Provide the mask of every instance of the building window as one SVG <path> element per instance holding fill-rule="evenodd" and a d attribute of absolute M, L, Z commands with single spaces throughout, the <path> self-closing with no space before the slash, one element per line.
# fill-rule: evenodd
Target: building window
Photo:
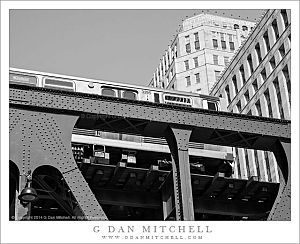
<path fill-rule="evenodd" d="M 220 73 L 222 72 L 219 71 L 215 71 L 215 80 L 218 81 L 220 77 Z"/>
<path fill-rule="evenodd" d="M 246 26 L 242 26 L 242 30 L 245 31 L 249 30 L 248 29 L 248 27 Z"/>
<path fill-rule="evenodd" d="M 286 28 L 287 28 L 289 24 L 288 20 L 287 11 L 284 9 L 281 10 L 281 14 L 285 27 Z"/>
<path fill-rule="evenodd" d="M 251 74 L 252 74 L 254 70 L 253 66 L 252 57 L 250 53 L 247 58 L 248 63 L 250 70 Z"/>
<path fill-rule="evenodd" d="M 186 85 L 188 86 L 192 85 L 191 84 L 190 76 L 185 77 L 186 79 Z"/>
<path fill-rule="evenodd" d="M 235 50 L 234 43 L 235 42 L 229 42 L 230 50 L 233 51 Z"/>
<path fill-rule="evenodd" d="M 257 43 L 255 47 L 255 48 L 257 55 L 259 63 L 263 60 L 262 59 L 260 47 L 259 43 Z"/>
<path fill-rule="evenodd" d="M 259 162 L 257 150 L 254 150 L 254 154 L 255 162 L 257 173 L 258 179 L 260 179 L 260 173 Z"/>
<path fill-rule="evenodd" d="M 289 72 L 288 70 L 288 66 L 286 65 L 283 69 L 282 71 L 286 80 L 287 87 L 289 99 L 290 105 L 291 103 L 291 86 Z"/>
<path fill-rule="evenodd" d="M 234 29 L 239 29 L 239 25 L 238 24 L 234 24 Z"/>
<path fill-rule="evenodd" d="M 285 51 L 284 44 L 282 44 L 279 49 L 279 51 L 282 59 L 285 55 Z"/>
<path fill-rule="evenodd" d="M 199 65 L 198 61 L 198 57 L 194 57 L 193 60 L 194 58 L 194 63 L 196 69 Z"/>
<path fill-rule="evenodd" d="M 258 87 L 257 80 L 255 79 L 252 84 L 254 91 L 257 92 L 258 91 Z"/>
<path fill-rule="evenodd" d="M 282 119 L 284 119 L 284 113 L 282 105 L 282 101 L 281 96 L 280 89 L 278 81 L 278 78 L 276 78 L 273 82 L 275 89 L 278 102 L 278 105 L 280 117 Z"/>
<path fill-rule="evenodd" d="M 218 65 L 218 55 L 213 55 L 213 63 L 216 65 Z"/>
<path fill-rule="evenodd" d="M 183 62 L 185 63 L 185 69 L 188 70 L 189 70 L 189 61 L 187 60 Z"/>
<path fill-rule="evenodd" d="M 195 33 L 194 34 L 195 41 L 199 41 L 199 37 L 198 33 L 199 32 Z"/>
<path fill-rule="evenodd" d="M 236 162 L 238 173 L 238 178 L 241 178 L 241 172 L 239 158 L 238 152 L 238 148 L 235 148 L 235 156 Z"/>
<path fill-rule="evenodd" d="M 247 103 L 248 103 L 250 99 L 249 93 L 248 89 L 244 94 L 245 99 Z"/>
<path fill-rule="evenodd" d="M 272 26 L 275 36 L 276 40 L 279 39 L 279 33 L 278 28 L 277 21 L 275 18 L 273 22 L 272 21 Z"/>
<path fill-rule="evenodd" d="M 241 65 L 240 69 L 239 69 L 241 77 L 242 77 L 242 81 L 243 85 L 246 83 L 245 74 L 243 65 Z"/>
<path fill-rule="evenodd" d="M 265 67 L 261 72 L 261 75 L 264 83 L 266 81 L 267 77 Z"/>
<path fill-rule="evenodd" d="M 270 60 L 269 62 L 272 68 L 272 70 L 274 70 L 276 66 L 274 55 Z"/>
<path fill-rule="evenodd" d="M 198 73 L 196 73 L 195 76 L 196 83 L 200 83 L 200 74 Z"/>
<path fill-rule="evenodd" d="M 186 52 L 189 53 L 191 52 L 191 47 L 190 43 L 187 43 L 186 46 Z"/>
<path fill-rule="evenodd" d="M 234 88 L 236 94 L 238 94 L 238 90 L 236 76 L 235 74 L 232 79 L 233 84 Z"/>
<path fill-rule="evenodd" d="M 229 63 L 229 57 L 224 56 L 224 63 L 226 67 Z"/>
<path fill-rule="evenodd" d="M 262 113 L 260 101 L 258 100 L 255 104 L 257 111 L 258 116 L 262 116 Z"/>
<path fill-rule="evenodd" d="M 270 46 L 268 34 L 268 31 L 266 31 L 263 36 L 263 37 L 266 47 L 268 53 L 270 50 Z"/>
<path fill-rule="evenodd" d="M 268 109 L 268 113 L 270 118 L 273 118 L 272 109 L 270 97 L 269 90 L 268 88 L 264 93 L 264 94 L 266 101 Z"/>
<path fill-rule="evenodd" d="M 241 111 L 241 101 L 240 101 L 236 104 L 239 114 Z"/>
<path fill-rule="evenodd" d="M 231 102 L 230 93 L 229 86 L 228 84 L 225 88 L 226 96 L 227 96 L 228 104 L 232 103 Z"/>
<path fill-rule="evenodd" d="M 199 41 L 195 41 L 195 49 L 198 50 L 200 49 L 200 46 Z"/>
<path fill-rule="evenodd" d="M 228 34 L 229 40 L 229 42 L 233 42 L 233 35 L 232 34 Z"/>
<path fill-rule="evenodd" d="M 217 39 L 213 39 L 213 46 L 214 48 L 218 48 L 218 43 Z"/>
<path fill-rule="evenodd" d="M 271 178 L 270 165 L 268 154 L 268 152 L 264 151 L 264 156 L 266 164 L 267 173 L 268 177 L 268 182 L 271 182 Z"/>
<path fill-rule="evenodd" d="M 224 33 L 220 33 L 221 42 L 222 41 L 224 41 Z"/>
<path fill-rule="evenodd" d="M 226 42 L 225 41 L 221 41 L 221 45 L 223 50 L 226 50 Z"/>
<path fill-rule="evenodd" d="M 248 153 L 247 149 L 244 149 L 245 156 L 246 166 L 248 178 L 250 177 L 250 169 L 249 160 Z"/>

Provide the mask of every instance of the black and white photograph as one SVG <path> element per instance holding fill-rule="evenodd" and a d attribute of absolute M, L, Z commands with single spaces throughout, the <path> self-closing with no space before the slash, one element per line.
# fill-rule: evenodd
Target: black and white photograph
<path fill-rule="evenodd" d="M 299 1 L 202 2 L 196 1 L 135 2 L 112 2 L 90 1 L 50 2 L 4 1 L 1 6 L 1 132 L 1 243 L 250 243 L 299 243 L 299 81 Z"/>

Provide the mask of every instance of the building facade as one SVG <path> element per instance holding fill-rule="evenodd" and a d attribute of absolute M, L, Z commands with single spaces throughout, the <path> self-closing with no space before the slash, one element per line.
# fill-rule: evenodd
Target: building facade
<path fill-rule="evenodd" d="M 178 34 L 163 56 L 157 68 L 149 85 L 155 87 L 208 94 L 210 90 L 218 79 L 221 72 L 229 62 L 236 50 L 247 37 L 256 23 L 238 19 L 233 19 L 204 13 L 184 20 Z"/>
<path fill-rule="evenodd" d="M 211 91 L 210 95 L 221 96 L 227 99 L 227 108 L 229 112 L 274 118 L 290 120 L 291 116 L 291 82 L 290 78 L 291 70 L 291 15 L 290 10 L 281 9 L 283 10 L 268 10 L 261 19 L 249 37 L 233 58 L 229 65 Z M 248 178 L 252 176 L 256 176 L 262 181 L 278 182 L 279 180 L 277 165 L 273 153 L 261 151 L 235 148 L 234 152 L 236 156 L 234 175 L 239 178 Z"/>

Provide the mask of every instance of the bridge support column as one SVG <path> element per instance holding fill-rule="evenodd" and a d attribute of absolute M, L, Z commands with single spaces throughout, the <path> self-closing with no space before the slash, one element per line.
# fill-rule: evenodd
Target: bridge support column
<path fill-rule="evenodd" d="M 79 216 L 86 220 L 108 220 L 103 210 L 77 166 L 72 153 L 71 142 L 72 131 L 79 116 L 25 110 L 21 109 L 10 108 L 10 151 L 9 156 L 11 161 L 15 163 L 20 171 L 20 175 L 26 174 L 29 170 L 33 173 L 36 168 L 45 165 L 49 165 L 58 169 L 62 174 L 77 202 L 78 206 L 73 211 L 74 216 Z M 22 209 L 20 205 L 19 211 L 21 216 L 26 216 L 27 209 Z M 19 193 L 24 187 L 24 179 L 20 184 Z"/>
<path fill-rule="evenodd" d="M 291 220 L 291 144 L 280 141 L 277 141 L 273 146 L 272 150 L 276 158 L 279 167 L 280 179 L 280 184 L 279 191 L 269 215 L 267 220 Z"/>
<path fill-rule="evenodd" d="M 169 146 L 172 158 L 173 178 L 175 199 L 176 217 L 177 220 L 185 220 L 190 221 L 194 220 L 194 214 L 193 201 L 191 179 L 189 160 L 188 149 L 188 145 L 190 136 L 192 131 L 190 129 L 170 127 L 165 131 L 165 137 Z"/>

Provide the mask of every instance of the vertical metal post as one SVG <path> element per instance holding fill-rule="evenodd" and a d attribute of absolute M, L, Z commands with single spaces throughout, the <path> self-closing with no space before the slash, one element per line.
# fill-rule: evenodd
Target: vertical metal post
<path fill-rule="evenodd" d="M 277 141 L 273 146 L 272 150 L 276 158 L 279 167 L 280 183 L 279 191 L 269 215 L 267 220 L 291 220 L 291 144 L 280 141 Z"/>
<path fill-rule="evenodd" d="M 162 194 L 163 210 L 163 216 L 164 220 L 168 220 L 170 219 L 172 214 L 175 207 L 173 201 L 174 191 L 173 182 L 172 177 L 173 179 L 173 173 L 170 173 L 170 175 L 168 175 L 163 186 L 161 190 Z"/>
<path fill-rule="evenodd" d="M 31 203 L 22 204 L 20 200 L 18 198 L 18 194 L 16 197 L 16 211 L 15 217 L 16 215 L 16 220 L 30 220 L 31 208 Z M 19 192 L 21 192 L 26 186 L 27 178 L 25 175 L 21 175 L 20 177 L 19 184 Z"/>
<path fill-rule="evenodd" d="M 165 133 L 165 137 L 168 143 L 171 152 L 172 160 L 173 171 L 174 189 L 175 197 L 176 219 L 179 220 L 187 220 L 189 221 L 194 220 L 194 215 L 193 200 L 192 191 L 190 170 L 188 150 L 188 145 L 190 136 L 192 131 L 190 129 L 182 128 L 176 128 L 169 126 Z"/>

